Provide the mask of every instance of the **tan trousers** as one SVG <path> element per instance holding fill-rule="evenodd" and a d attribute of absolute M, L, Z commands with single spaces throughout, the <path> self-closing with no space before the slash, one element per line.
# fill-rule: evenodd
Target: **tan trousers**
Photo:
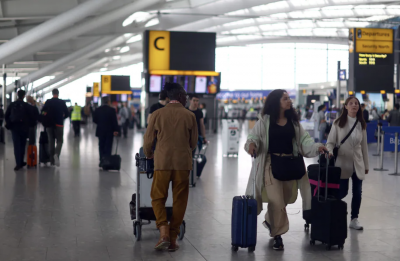
<path fill-rule="evenodd" d="M 180 226 L 183 221 L 187 205 L 189 193 L 189 171 L 155 171 L 153 177 L 152 189 L 151 190 L 152 205 L 156 218 L 156 222 L 157 228 L 168 225 L 167 213 L 166 210 L 165 205 L 168 195 L 169 184 L 172 180 L 173 204 L 173 213 L 170 222 L 170 238 L 175 240 L 180 232 Z"/>
<path fill-rule="evenodd" d="M 264 176 L 266 192 L 268 197 L 268 209 L 265 215 L 265 220 L 270 224 L 271 228 L 271 237 L 273 237 L 285 234 L 289 229 L 289 222 L 286 210 L 286 207 L 292 195 L 293 183 L 294 181 L 280 181 L 275 179 L 272 174 L 271 167 L 271 158 L 268 154 L 267 161 L 265 167 L 265 172 Z"/>

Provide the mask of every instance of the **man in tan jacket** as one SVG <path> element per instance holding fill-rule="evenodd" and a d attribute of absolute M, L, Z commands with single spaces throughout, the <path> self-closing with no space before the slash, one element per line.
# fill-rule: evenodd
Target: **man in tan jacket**
<path fill-rule="evenodd" d="M 186 92 L 182 86 L 176 83 L 166 83 L 164 88 L 167 92 L 171 102 L 163 108 L 156 111 L 152 114 L 144 139 L 143 149 L 147 158 L 154 158 L 154 173 L 152 187 L 151 191 L 152 205 L 156 218 L 156 224 L 160 231 L 160 238 L 154 249 L 161 250 L 176 251 L 179 247 L 176 242 L 185 213 L 188 201 L 189 187 L 189 174 L 192 169 L 192 152 L 196 147 L 198 136 L 198 130 L 195 115 L 185 108 L 187 100 L 187 96 Z M 173 202 L 173 212 L 169 225 L 165 205 L 168 195 L 169 184 L 172 180 Z M 156 141 L 156 149 L 152 151 Z"/>

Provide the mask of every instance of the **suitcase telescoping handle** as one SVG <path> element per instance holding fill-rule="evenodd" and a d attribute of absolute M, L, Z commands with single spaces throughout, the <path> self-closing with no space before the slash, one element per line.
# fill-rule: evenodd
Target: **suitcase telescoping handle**
<path fill-rule="evenodd" d="M 256 199 L 256 180 L 257 170 L 257 166 L 255 166 L 255 161 L 256 155 L 252 155 L 252 167 L 253 171 L 252 175 L 253 181 L 253 199 Z"/>
<path fill-rule="evenodd" d="M 320 154 L 319 157 L 319 164 L 318 181 L 318 185 L 317 183 L 318 189 L 318 201 L 321 202 L 320 199 L 320 191 L 321 183 L 320 179 L 321 171 L 321 155 L 325 155 L 326 161 L 326 165 L 325 182 L 325 196 L 324 201 L 327 201 L 328 193 L 328 181 L 329 163 L 330 158 L 329 156 L 329 152 L 326 151 L 324 154 Z"/>
<path fill-rule="evenodd" d="M 116 150 L 115 155 L 117 155 L 118 151 L 119 139 L 120 138 L 116 137 Z"/>

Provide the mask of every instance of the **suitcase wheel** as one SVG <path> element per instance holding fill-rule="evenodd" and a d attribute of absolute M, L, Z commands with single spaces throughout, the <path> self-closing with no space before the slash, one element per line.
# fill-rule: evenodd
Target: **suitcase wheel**
<path fill-rule="evenodd" d="M 233 251 L 237 252 L 239 248 L 238 246 L 232 246 L 232 251 Z"/>
<path fill-rule="evenodd" d="M 248 248 L 248 252 L 254 252 L 255 250 L 255 246 L 252 246 Z"/>
<path fill-rule="evenodd" d="M 141 231 L 142 233 L 141 229 L 142 229 L 140 222 L 135 222 L 133 223 L 134 229 L 134 233 L 136 240 L 136 241 L 140 241 L 141 239 Z"/>
<path fill-rule="evenodd" d="M 304 226 L 304 230 L 307 231 L 308 231 L 310 227 L 308 223 L 307 222 Z"/>
<path fill-rule="evenodd" d="M 180 233 L 178 238 L 179 240 L 183 240 L 186 230 L 186 224 L 184 220 L 180 226 Z"/>
<path fill-rule="evenodd" d="M 310 240 L 310 245 L 315 245 L 315 240 Z"/>

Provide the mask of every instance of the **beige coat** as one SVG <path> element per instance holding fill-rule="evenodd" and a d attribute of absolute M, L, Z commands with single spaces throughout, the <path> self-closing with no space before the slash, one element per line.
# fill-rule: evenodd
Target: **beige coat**
<path fill-rule="evenodd" d="M 336 162 L 334 166 L 341 167 L 341 179 L 349 179 L 352 175 L 355 169 L 357 176 L 360 180 L 365 180 L 365 171 L 369 169 L 368 153 L 367 138 L 366 130 L 363 130 L 361 123 L 358 123 L 355 129 L 357 129 L 357 135 L 353 136 L 354 135 L 350 136 L 340 148 L 338 152 L 338 156 Z M 343 128 L 339 128 L 338 123 L 334 123 L 329 134 L 326 146 L 329 152 L 333 154 L 333 150 L 335 146 L 339 144 L 346 136 L 350 131 L 353 125 L 350 126 L 349 120 Z"/>
<path fill-rule="evenodd" d="M 265 184 L 265 169 L 269 167 L 266 165 L 269 146 L 269 134 L 270 118 L 268 114 L 263 116 L 259 115 L 259 119 L 249 134 L 245 146 L 246 153 L 248 152 L 250 143 L 254 143 L 257 148 L 257 157 L 254 161 L 252 168 L 256 168 L 256 198 L 258 205 L 258 214 L 260 214 L 263 208 L 261 203 L 268 203 L 268 199 Z M 300 123 L 298 126 L 294 124 L 296 137 L 293 141 L 293 154 L 297 156 L 299 152 L 305 157 L 314 157 L 318 155 L 318 148 L 323 145 L 320 143 L 315 143 L 313 139 L 310 137 L 309 133 L 304 130 Z M 305 173 L 302 179 L 298 180 L 294 184 L 292 197 L 288 203 L 293 203 L 296 201 L 299 188 L 303 201 L 303 210 L 307 210 L 311 209 L 311 190 L 308 177 Z M 253 195 L 253 184 L 251 172 L 246 191 L 246 195 Z"/>

